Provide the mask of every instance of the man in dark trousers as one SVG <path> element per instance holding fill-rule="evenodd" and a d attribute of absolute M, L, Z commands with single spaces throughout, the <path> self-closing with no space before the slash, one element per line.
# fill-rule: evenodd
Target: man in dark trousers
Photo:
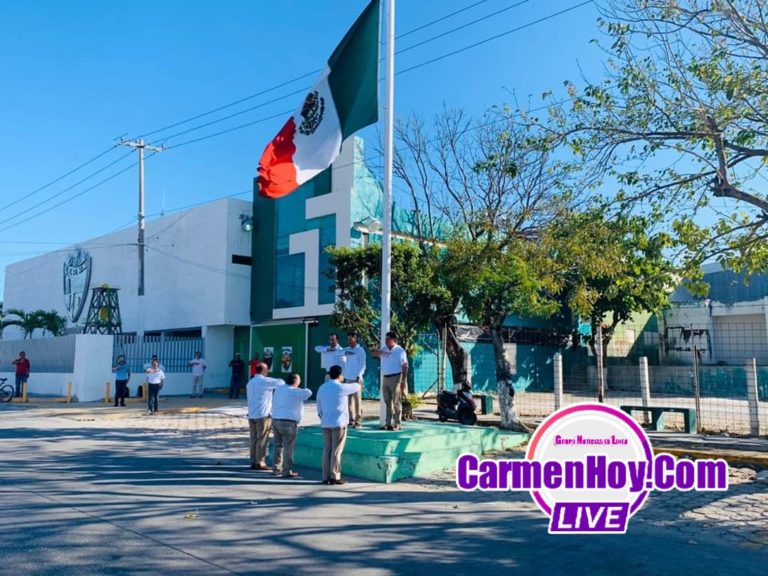
<path fill-rule="evenodd" d="M 245 364 L 241 357 L 241 353 L 235 353 L 233 360 L 230 361 L 229 366 L 232 372 L 230 385 L 229 396 L 230 399 L 239 399 L 240 388 L 242 387 L 243 379 L 245 372 Z"/>
<path fill-rule="evenodd" d="M 18 358 L 11 363 L 15 366 L 15 394 L 17 398 L 22 396 L 22 390 L 23 384 L 27 383 L 30 372 L 31 365 L 29 360 L 26 356 L 25 352 L 21 351 Z"/>

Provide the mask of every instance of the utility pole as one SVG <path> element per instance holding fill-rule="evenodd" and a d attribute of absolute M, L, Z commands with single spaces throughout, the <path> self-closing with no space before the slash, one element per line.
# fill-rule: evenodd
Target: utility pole
<path fill-rule="evenodd" d="M 144 150 L 147 149 L 153 152 L 158 153 L 163 151 L 167 148 L 154 146 L 145 143 L 143 139 L 133 140 L 128 140 L 122 139 L 117 144 L 134 148 L 138 151 L 139 159 L 139 192 L 138 215 L 138 295 L 143 296 L 145 292 L 145 284 L 144 280 L 145 272 L 145 220 L 144 197 Z"/>

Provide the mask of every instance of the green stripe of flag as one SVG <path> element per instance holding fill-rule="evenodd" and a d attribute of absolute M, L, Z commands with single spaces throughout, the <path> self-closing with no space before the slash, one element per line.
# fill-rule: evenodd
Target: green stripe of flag
<path fill-rule="evenodd" d="M 372 0 L 348 31 L 329 59 L 328 64 L 330 69 L 329 84 L 340 122 L 342 136 L 343 140 L 358 130 L 378 121 L 377 90 L 379 50 L 380 0 Z"/>

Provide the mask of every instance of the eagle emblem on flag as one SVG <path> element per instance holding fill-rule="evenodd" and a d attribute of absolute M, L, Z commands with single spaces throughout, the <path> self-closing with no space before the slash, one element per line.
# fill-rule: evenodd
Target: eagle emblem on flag
<path fill-rule="evenodd" d="M 315 132 L 323 120 L 325 109 L 325 99 L 319 95 L 319 91 L 312 91 L 307 96 L 302 106 L 301 113 L 303 120 L 298 130 L 302 134 L 308 136 Z"/>

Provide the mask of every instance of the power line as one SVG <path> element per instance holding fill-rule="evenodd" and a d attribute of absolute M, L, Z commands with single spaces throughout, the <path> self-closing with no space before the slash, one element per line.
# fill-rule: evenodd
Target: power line
<path fill-rule="evenodd" d="M 227 120 L 280 101 L 299 94 L 305 94 L 310 87 L 308 86 L 284 95 L 226 116 L 176 133 L 162 138 L 164 143 L 171 139 Z"/>
<path fill-rule="evenodd" d="M 466 23 L 447 31 L 397 51 L 396 56 L 432 42 L 449 35 L 467 28 L 478 23 L 482 22 L 507 11 L 518 7 L 531 1 L 532 0 L 522 0 L 517 2 L 489 14 L 485 16 Z"/>
<path fill-rule="evenodd" d="M 495 40 L 506 36 L 572 11 L 587 5 L 592 4 L 594 0 L 588 0 L 544 17 L 487 38 L 421 63 L 399 71 L 397 74 L 403 74 L 442 60 Z"/>
<path fill-rule="evenodd" d="M 495 40 L 577 9 L 593 2 L 593 0 L 588 0 L 509 30 L 482 40 L 397 72 L 396 75 L 403 74 Z M 290 114 L 292 110 L 288 110 L 220 131 L 189 140 L 169 147 L 169 149 L 178 148 L 239 130 L 280 117 Z M 0 232 L 5 231 L 46 213 L 53 209 L 58 207 L 65 203 L 75 199 L 126 171 L 126 168 L 108 178 L 68 199 L 30 217 L 26 219 L 1 229 Z M 483 125 L 478 125 L 470 129 L 478 129 Z M 66 189 L 68 190 L 81 183 L 82 181 Z M 83 180 L 90 179 L 95 173 Z M 542 108 L 547 108 L 558 104 L 554 104 Z M 103 171 L 106 167 L 99 171 Z"/>
<path fill-rule="evenodd" d="M 199 119 L 232 107 L 269 93 L 309 77 L 315 76 L 321 72 L 323 68 L 319 68 L 280 83 L 276 85 L 207 111 L 148 132 L 143 133 L 140 137 L 142 138 L 168 130 Z M 398 35 L 395 39 L 400 39 L 427 28 L 461 13 L 465 12 L 481 4 L 487 2 L 487 0 L 480 0 L 442 17 L 438 18 Z"/>
<path fill-rule="evenodd" d="M 470 5 L 455 11 L 442 17 L 436 19 L 430 22 L 407 31 L 396 36 L 396 39 L 400 39 L 422 30 L 464 12 L 487 2 L 489 0 L 480 0 Z"/>
<path fill-rule="evenodd" d="M 35 208 L 40 207 L 69 191 L 118 163 L 132 154 L 130 152 L 103 167 L 95 172 L 51 196 L 36 205 Z M 0 221 L 0 225 L 1 225 L 16 219 L 16 216 L 12 216 Z M 60 203 L 53 207 L 61 205 Z M 6 229 L 0 229 L 0 232 L 4 230 Z"/>
<path fill-rule="evenodd" d="M 176 213 L 185 210 L 227 198 L 236 198 L 244 195 L 253 193 L 253 189 L 249 189 L 237 193 L 224 195 L 200 201 L 195 203 L 182 206 L 178 206 L 170 209 L 166 209 L 165 212 L 156 212 L 146 215 L 147 220 L 158 216 L 168 216 Z M 115 228 L 103 235 L 104 236 L 109 235 L 127 228 L 135 223 L 135 219 L 131 219 L 131 220 Z M 171 226 L 175 225 L 177 223 L 173 223 Z"/>
<path fill-rule="evenodd" d="M 71 250 L 73 246 L 77 246 L 77 244 L 72 244 L 69 247 L 46 252 L 37 256 L 43 260 L 32 266 L 23 267 L 23 269 L 14 274 L 6 274 L 6 279 L 17 278 L 15 277 L 26 275 L 33 271 L 49 264 L 61 254 Z M 88 249 L 92 249 L 96 250 L 100 249 L 117 247 L 122 246 L 135 246 L 135 243 L 113 243 L 111 244 L 103 244 L 87 245 Z"/>
<path fill-rule="evenodd" d="M 292 110 L 287 110 L 267 117 L 261 118 L 251 122 L 220 131 L 215 133 L 200 137 L 167 147 L 170 149 L 176 149 L 184 146 L 232 132 L 277 118 L 284 117 L 291 114 Z"/>
<path fill-rule="evenodd" d="M 587 0 L 578 4 L 522 25 L 515 28 L 474 43 L 459 49 L 399 71 L 395 75 L 397 76 L 436 62 L 492 41 L 551 19 L 589 4 L 593 3 L 593 0 Z M 256 120 L 252 122 L 240 125 L 218 132 L 200 137 L 175 145 L 168 146 L 170 149 L 202 141 L 245 128 L 278 117 L 284 116 L 290 114 L 293 110 L 289 110 L 274 115 Z"/>
<path fill-rule="evenodd" d="M 293 96 L 306 93 L 312 86 L 304 86 L 302 88 L 260 104 L 241 110 L 225 116 L 162 138 L 164 143 L 178 136 L 185 134 L 231 119 L 249 112 L 286 99 Z M 414 45 L 398 50 L 395 55 L 399 55 L 413 49 L 417 48 L 491 18 L 509 10 L 516 8 L 531 1 L 532 0 L 521 0 L 487 15 L 432 37 L 426 39 Z M 442 19 L 444 19 L 466 10 L 457 11 Z M 258 93 L 262 94 L 272 90 L 272 88 Z M 175 124 L 178 125 L 187 123 L 187 121 L 183 121 Z M 229 104 L 216 110 L 218 111 L 229 106 Z M 207 115 L 206 113 L 197 116 L 198 118 Z M 438 20 L 431 22 L 430 25 L 436 23 Z M 471 5 L 474 7 L 482 2 Z M 399 38 L 408 34 L 407 33 L 397 37 Z M 303 75 L 301 79 L 308 75 Z M 286 83 L 284 83 L 278 86 L 282 86 Z"/>
<path fill-rule="evenodd" d="M 286 86 L 305 78 L 318 74 L 323 69 L 317 69 L 279 84 L 267 89 L 258 92 L 200 114 L 191 117 L 145 133 L 140 136 L 145 137 L 151 135 L 173 128 L 229 108 L 257 97 L 274 91 L 278 89 Z"/>
<path fill-rule="evenodd" d="M 10 225 L 0 229 L 0 233 L 1 233 L 19 226 L 31 220 L 39 217 L 89 192 L 133 168 L 137 163 L 135 162 L 130 165 L 95 184 L 94 185 L 79 192 L 73 196 L 66 199 L 42 211 L 36 213 L 22 220 L 17 221 Z M 130 151 L 129 155 L 133 153 Z"/>
<path fill-rule="evenodd" d="M 116 147 L 113 145 L 95 156 L 64 174 L 38 188 L 30 193 L 19 197 L 13 201 L 0 207 L 0 212 L 1 212 L 35 195 L 72 174 L 89 165 L 110 152 Z"/>

